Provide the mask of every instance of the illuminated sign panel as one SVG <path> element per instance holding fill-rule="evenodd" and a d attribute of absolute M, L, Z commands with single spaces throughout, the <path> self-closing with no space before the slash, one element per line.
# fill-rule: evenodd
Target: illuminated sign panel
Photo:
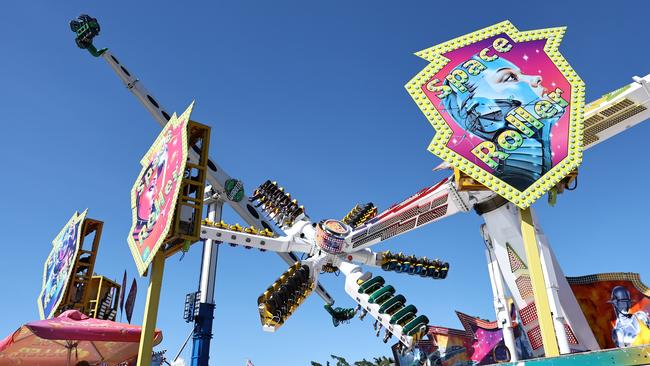
<path fill-rule="evenodd" d="M 416 53 L 430 63 L 406 85 L 408 91 L 437 132 L 429 147 L 431 152 L 523 209 L 529 206 L 580 164 L 582 157 L 582 138 L 584 106 L 584 84 L 557 49 L 566 28 L 554 28 L 519 32 L 510 22 L 506 21 Z"/>
<path fill-rule="evenodd" d="M 79 250 L 79 246 L 83 224 L 87 211 L 87 210 L 80 214 L 76 211 L 52 242 L 53 247 L 45 263 L 44 268 L 43 283 L 42 290 L 37 300 L 41 319 L 45 319 L 53 317 L 56 313 L 66 291 L 73 269 L 74 264 Z"/>
<path fill-rule="evenodd" d="M 145 272 L 159 249 L 166 239 L 172 225 L 175 208 L 186 164 L 188 154 L 187 147 L 187 128 L 193 104 L 179 117 L 173 115 L 141 161 L 142 169 L 131 191 L 132 226 L 128 236 L 128 243 L 141 276 Z"/>

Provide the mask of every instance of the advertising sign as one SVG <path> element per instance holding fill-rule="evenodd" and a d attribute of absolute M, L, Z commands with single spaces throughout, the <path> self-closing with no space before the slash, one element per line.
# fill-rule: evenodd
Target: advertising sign
<path fill-rule="evenodd" d="M 173 115 L 141 161 L 142 169 L 131 191 L 132 226 L 127 239 L 140 275 L 144 274 L 168 234 L 172 224 L 173 217 L 188 154 L 187 147 L 187 128 L 193 104 L 179 117 Z"/>
<path fill-rule="evenodd" d="M 74 263 L 78 253 L 82 227 L 87 211 L 87 210 L 80 214 L 76 211 L 52 242 L 53 247 L 44 265 L 44 269 L 42 290 L 37 300 L 41 319 L 47 319 L 54 316 L 66 291 L 72 273 Z"/>
<path fill-rule="evenodd" d="M 437 132 L 428 149 L 443 160 L 523 209 L 529 206 L 579 165 L 582 159 L 582 140 L 584 105 L 584 83 L 557 50 L 566 28 L 553 28 L 520 32 L 508 20 L 416 53 L 430 63 L 404 86 Z"/>

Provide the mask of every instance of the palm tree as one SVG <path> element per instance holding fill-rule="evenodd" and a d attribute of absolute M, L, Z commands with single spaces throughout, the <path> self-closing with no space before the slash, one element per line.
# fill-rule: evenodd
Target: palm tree
<path fill-rule="evenodd" d="M 394 362 L 392 359 L 385 356 L 382 356 L 378 358 L 374 358 L 375 365 L 378 366 L 391 366 L 395 363 Z"/>
<path fill-rule="evenodd" d="M 331 358 L 337 362 L 334 366 L 394 366 L 394 360 L 388 357 L 384 356 L 377 357 L 373 358 L 373 362 L 366 360 L 365 358 L 360 361 L 357 361 L 352 364 L 348 363 L 346 359 L 342 357 L 334 355 L 331 355 Z M 322 364 L 311 360 L 311 366 L 323 366 Z M 326 366 L 330 366 L 330 362 L 326 360 Z"/>
<path fill-rule="evenodd" d="M 376 365 L 372 362 L 368 361 L 364 358 L 363 360 L 354 362 L 354 366 L 374 366 Z"/>

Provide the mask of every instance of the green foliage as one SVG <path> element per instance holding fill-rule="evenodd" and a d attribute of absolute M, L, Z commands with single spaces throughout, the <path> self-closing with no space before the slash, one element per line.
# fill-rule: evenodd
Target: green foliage
<path fill-rule="evenodd" d="M 345 358 L 333 355 L 331 355 L 332 359 L 336 360 L 337 361 L 336 366 L 351 366 L 345 359 Z"/>
<path fill-rule="evenodd" d="M 364 358 L 363 360 L 354 362 L 354 366 L 374 366 L 376 365 L 372 362 L 368 361 Z"/>
<path fill-rule="evenodd" d="M 374 358 L 375 365 L 378 366 L 391 366 L 394 362 L 392 359 L 385 356 L 381 356 L 380 358 Z"/>

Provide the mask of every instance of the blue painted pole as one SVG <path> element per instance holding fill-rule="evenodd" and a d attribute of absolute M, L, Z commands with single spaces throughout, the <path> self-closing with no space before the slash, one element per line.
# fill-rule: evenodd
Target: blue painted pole
<path fill-rule="evenodd" d="M 212 337 L 212 327 L 214 316 L 214 289 L 216 277 L 218 254 L 218 243 L 208 239 L 203 243 L 203 253 L 199 287 L 200 297 L 198 313 L 195 318 L 193 340 L 193 344 L 191 366 L 208 366 L 209 362 L 210 344 Z M 215 222 L 221 219 L 222 208 L 223 202 L 218 200 L 217 196 L 210 187 L 206 187 L 206 197 L 205 201 L 208 206 L 208 220 Z"/>
<path fill-rule="evenodd" d="M 199 303 L 198 315 L 196 318 L 193 337 L 193 343 L 192 360 L 191 365 L 196 366 L 207 366 L 209 362 L 210 344 L 212 337 L 212 326 L 213 322 L 215 305 L 207 303 Z"/>

